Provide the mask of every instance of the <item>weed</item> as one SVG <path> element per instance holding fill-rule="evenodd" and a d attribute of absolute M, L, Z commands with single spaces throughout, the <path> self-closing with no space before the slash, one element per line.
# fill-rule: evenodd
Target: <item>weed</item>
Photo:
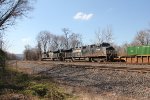
<path fill-rule="evenodd" d="M 1 99 L 1 96 L 6 94 L 9 93 L 23 94 L 24 96 L 27 95 L 32 97 L 36 97 L 35 96 L 41 99 L 56 100 L 66 100 L 70 95 L 63 92 L 63 90 L 58 87 L 55 83 L 50 82 L 49 78 L 45 76 L 31 76 L 27 74 L 21 73 L 14 70 L 5 70 L 5 72 L 1 72 L 0 70 L 0 74 L 2 79 L 0 79 L 0 91 L 1 89 L 0 96 Z M 5 90 L 6 90 L 6 92 L 2 91 Z M 10 90 L 12 91 L 9 91 Z"/>

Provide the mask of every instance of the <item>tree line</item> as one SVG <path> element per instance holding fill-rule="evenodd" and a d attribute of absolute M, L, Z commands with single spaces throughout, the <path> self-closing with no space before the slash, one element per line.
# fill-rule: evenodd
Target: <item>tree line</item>
<path fill-rule="evenodd" d="M 118 54 L 118 55 L 122 56 L 123 55 L 127 55 L 127 49 L 126 51 L 127 47 L 132 46 L 142 46 L 147 45 L 145 46 L 149 45 L 150 47 L 150 29 L 144 29 L 139 31 L 138 31 L 135 36 L 134 35 L 133 41 L 132 41 L 129 43 L 124 43 L 123 45 L 119 46 L 116 47 Z"/>
<path fill-rule="evenodd" d="M 80 34 L 73 32 L 68 28 L 64 28 L 62 29 L 63 35 L 57 35 L 53 34 L 48 31 L 43 31 L 39 32 L 36 38 L 37 43 L 35 44 L 38 44 L 34 47 L 29 46 L 31 45 L 27 45 L 25 46 L 24 55 L 24 59 L 27 60 L 41 60 L 42 53 L 45 53 L 49 51 L 56 51 L 62 49 L 68 49 L 73 48 L 80 47 L 84 45 L 82 41 L 82 37 L 81 34 Z M 106 42 L 112 44 L 113 39 L 113 35 L 111 26 L 108 25 L 107 27 L 101 30 L 99 29 L 95 32 L 95 36 L 96 36 L 95 40 L 93 44 L 95 44 L 99 45 L 104 42 Z"/>
<path fill-rule="evenodd" d="M 31 46 L 27 45 L 25 46 L 24 55 L 24 59 L 27 60 L 40 60 L 42 55 L 42 53 L 50 51 L 55 51 L 61 49 L 67 49 L 79 47 L 83 46 L 82 38 L 81 34 L 79 34 L 69 31 L 71 30 L 67 28 L 63 28 L 65 29 L 62 29 L 63 35 L 57 35 L 53 34 L 48 31 L 43 31 L 39 32 L 39 33 L 36 38 L 37 43 L 36 47 L 32 48 Z M 124 43 L 124 44 L 119 46 L 115 44 L 114 43 L 112 27 L 109 24 L 106 28 L 102 29 L 99 28 L 95 33 L 95 40 L 93 44 L 97 44 L 98 45 L 104 42 L 110 43 L 116 50 L 118 54 L 118 56 L 127 55 L 126 50 L 128 46 L 135 46 L 150 45 L 150 30 L 148 29 L 140 30 L 135 36 L 132 42 L 130 43 Z"/>
<path fill-rule="evenodd" d="M 29 46 L 31 45 L 27 45 L 25 46 L 24 55 L 24 59 L 27 60 L 36 60 L 41 59 L 42 54 L 43 52 L 45 53 L 49 51 L 56 51 L 62 49 L 68 49 L 82 46 L 82 39 L 80 34 L 72 32 L 71 30 L 67 28 L 63 28 L 62 30 L 64 34 L 62 35 L 56 35 L 48 31 L 43 31 L 39 32 L 36 38 L 37 43 L 35 44 L 38 44 L 34 47 Z"/>

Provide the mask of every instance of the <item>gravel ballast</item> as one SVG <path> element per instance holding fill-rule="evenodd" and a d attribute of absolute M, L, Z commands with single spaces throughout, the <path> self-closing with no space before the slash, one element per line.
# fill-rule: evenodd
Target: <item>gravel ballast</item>
<path fill-rule="evenodd" d="M 108 93 L 114 94 L 116 96 L 122 96 L 134 99 L 135 100 L 150 100 L 150 73 L 144 73 L 132 72 L 124 71 L 106 70 L 102 70 L 98 68 L 88 69 L 89 68 L 80 67 L 80 65 L 77 66 L 79 67 L 76 67 L 68 65 L 64 65 L 60 64 L 58 66 L 55 62 L 55 64 L 38 64 L 34 62 L 35 63 L 24 63 L 24 65 L 20 62 L 18 62 L 18 68 L 29 68 L 32 70 L 36 71 L 36 73 L 38 73 L 46 75 L 53 79 L 57 82 L 61 84 L 63 84 L 74 87 L 79 87 L 86 90 L 87 91 L 93 93 L 100 94 L 100 95 Z"/>

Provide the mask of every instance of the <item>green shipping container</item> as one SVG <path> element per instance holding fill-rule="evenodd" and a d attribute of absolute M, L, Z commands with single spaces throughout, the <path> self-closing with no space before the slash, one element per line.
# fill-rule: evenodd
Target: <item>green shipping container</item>
<path fill-rule="evenodd" d="M 130 55 L 150 55 L 150 46 L 131 46 L 133 47 L 128 47 L 127 50 L 127 54 Z"/>
<path fill-rule="evenodd" d="M 131 47 L 128 47 L 127 50 L 127 54 L 130 55 L 137 55 L 137 50 L 135 46 Z"/>

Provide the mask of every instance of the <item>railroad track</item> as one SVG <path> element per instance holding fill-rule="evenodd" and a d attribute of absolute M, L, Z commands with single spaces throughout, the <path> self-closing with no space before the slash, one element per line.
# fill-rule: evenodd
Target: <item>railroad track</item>
<path fill-rule="evenodd" d="M 98 62 L 94 61 L 96 62 L 92 61 L 94 62 L 85 61 L 81 61 L 77 60 L 75 61 L 67 60 L 69 61 L 62 61 L 65 62 L 80 63 L 83 63 L 81 62 L 86 63 L 84 62 L 89 63 L 93 63 L 106 64 L 119 64 L 132 65 L 150 65 L 150 63 L 136 63 L 122 62 Z M 46 61 L 53 62 L 62 62 L 60 61 L 54 61 L 48 60 Z M 43 59 L 44 63 L 46 60 L 44 61 Z"/>
<path fill-rule="evenodd" d="M 65 65 L 73 67 L 78 67 L 76 68 L 81 67 L 87 69 L 97 69 L 95 68 L 102 70 L 107 70 L 122 71 L 133 72 L 146 73 L 150 73 L 150 65 L 148 64 L 134 64 L 119 62 L 105 62 L 101 63 L 91 62 L 66 62 L 68 63 L 64 62 L 54 62 L 59 65 L 63 65 L 65 66 Z"/>
<path fill-rule="evenodd" d="M 72 67 L 77 67 L 77 68 L 81 67 L 87 69 L 94 69 L 107 70 L 120 71 L 134 72 L 145 73 L 150 73 L 150 68 L 137 68 L 133 67 L 135 68 L 127 67 L 116 67 L 112 66 L 114 67 L 110 66 L 91 66 L 81 65 L 67 64 Z"/>
<path fill-rule="evenodd" d="M 134 65 L 137 66 L 135 65 L 145 66 L 145 65 L 150 67 L 150 64 L 148 63 L 133 63 L 119 62 L 95 62 L 81 61 L 77 61 L 73 62 L 67 61 L 69 62 L 54 61 L 48 61 L 51 62 L 57 63 L 60 64 L 58 63 L 63 64 L 69 64 L 82 65 L 94 65 L 92 64 L 96 65 L 95 64 L 99 66 L 100 65 L 126 65 L 124 66 L 129 65 Z M 45 62 L 47 62 L 46 60 Z"/>
<path fill-rule="evenodd" d="M 105 62 L 101 63 L 95 62 L 68 62 L 52 61 L 43 61 L 39 62 L 35 61 L 22 61 L 22 63 L 31 63 L 29 62 L 39 65 L 41 64 L 41 66 L 45 64 L 46 65 L 50 65 L 55 66 L 60 65 L 64 66 L 77 67 L 77 68 L 80 67 L 87 69 L 93 69 L 108 70 L 120 71 L 135 72 L 146 73 L 150 73 L 150 65 L 148 64 L 130 64 L 122 62 Z M 13 65 L 17 66 L 17 61 L 12 61 L 7 64 L 9 65 Z"/>
<path fill-rule="evenodd" d="M 118 64 L 131 65 L 150 65 L 150 63 L 133 63 L 121 62 L 88 62 L 88 61 L 85 63 L 92 63 L 105 64 Z M 84 61 L 75 61 L 76 64 L 76 62 L 79 63 Z"/>

